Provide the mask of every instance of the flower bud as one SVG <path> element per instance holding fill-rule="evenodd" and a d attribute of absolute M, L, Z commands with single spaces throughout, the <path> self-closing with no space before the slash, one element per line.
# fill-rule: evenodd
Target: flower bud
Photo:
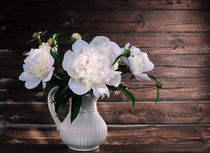
<path fill-rule="evenodd" d="M 126 57 L 130 57 L 130 50 L 129 49 L 125 49 L 124 52 L 124 56 Z"/>
<path fill-rule="evenodd" d="M 114 90 L 114 95 L 118 95 L 117 96 L 121 94 L 121 91 L 117 90 L 115 92 Z"/>
<path fill-rule="evenodd" d="M 81 35 L 78 33 L 73 33 L 71 37 L 72 42 L 74 42 L 78 40 L 79 39 L 81 39 Z"/>
<path fill-rule="evenodd" d="M 49 40 L 48 38 L 48 44 L 50 47 L 54 47 L 56 44 L 57 43 L 55 39 L 54 38 L 50 38 Z"/>
<path fill-rule="evenodd" d="M 156 84 L 157 89 L 158 88 L 162 88 L 163 84 L 163 81 L 158 81 Z"/>
<path fill-rule="evenodd" d="M 39 32 L 35 32 L 34 34 L 33 32 L 33 38 L 36 39 L 40 39 L 40 33 Z"/>

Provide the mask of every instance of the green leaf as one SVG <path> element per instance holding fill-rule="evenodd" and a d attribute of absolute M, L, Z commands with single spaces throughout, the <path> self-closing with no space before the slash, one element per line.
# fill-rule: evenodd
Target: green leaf
<path fill-rule="evenodd" d="M 54 101 L 58 101 L 61 97 L 66 98 L 65 95 L 66 97 L 66 93 L 69 89 L 68 83 L 64 88 L 61 88 L 62 89 L 55 94 Z M 60 88 L 59 88 L 59 89 L 60 89 Z"/>
<path fill-rule="evenodd" d="M 117 63 L 120 58 L 124 56 L 124 54 L 119 55 L 117 58 L 116 58 L 112 64 L 113 67 L 116 63 Z"/>
<path fill-rule="evenodd" d="M 53 36 L 54 39 L 60 35 L 60 33 L 54 33 Z"/>
<path fill-rule="evenodd" d="M 65 99 L 61 99 L 55 103 L 55 110 L 56 114 L 60 114 L 59 113 L 64 103 L 63 100 Z"/>
<path fill-rule="evenodd" d="M 54 65 L 53 65 L 55 69 L 54 73 L 55 72 L 59 71 L 58 70 L 58 62 L 56 61 L 54 61 Z"/>
<path fill-rule="evenodd" d="M 153 80 L 157 82 L 157 78 L 156 77 L 152 75 L 148 75 L 149 77 L 153 79 Z"/>
<path fill-rule="evenodd" d="M 127 90 L 125 86 L 121 85 L 120 84 L 117 88 L 121 91 L 129 98 L 132 108 L 133 109 L 135 105 L 135 98 L 133 94 Z"/>
<path fill-rule="evenodd" d="M 41 39 L 36 39 L 38 40 L 38 44 L 41 45 L 42 43 Z"/>
<path fill-rule="evenodd" d="M 72 41 L 70 40 L 58 40 L 57 42 L 58 44 L 66 42 L 68 42 L 72 43 Z"/>
<path fill-rule="evenodd" d="M 65 77 L 65 75 L 61 73 L 57 72 L 54 72 L 54 73 L 57 77 L 61 79 Z"/>
<path fill-rule="evenodd" d="M 47 83 L 51 84 L 56 85 L 60 84 L 61 80 L 59 79 L 52 79 L 49 81 L 45 83 Z"/>
<path fill-rule="evenodd" d="M 62 93 L 64 92 L 65 94 L 65 90 L 67 92 L 69 88 L 67 88 L 68 84 L 68 82 L 70 78 L 67 74 L 63 79 L 62 78 L 59 84 L 59 88 L 57 92 L 55 93 L 54 98 L 54 102 L 56 102 L 61 98 L 61 94 L 63 98 L 65 98 L 64 95 L 66 95 Z"/>
<path fill-rule="evenodd" d="M 46 31 L 41 32 L 40 36 L 41 36 L 45 35 L 48 31 L 49 30 L 44 30 Z"/>
<path fill-rule="evenodd" d="M 36 40 L 37 39 L 33 39 L 26 42 L 27 45 L 32 42 Z"/>
<path fill-rule="evenodd" d="M 159 88 L 157 88 L 157 96 L 155 102 L 156 104 L 159 100 L 159 94 L 160 96 L 159 92 Z"/>
<path fill-rule="evenodd" d="M 58 85 L 62 88 L 65 87 L 66 84 L 68 84 L 70 77 L 69 75 L 66 75 L 62 80 L 60 85 Z"/>
<path fill-rule="evenodd" d="M 58 63 L 62 64 L 62 58 L 54 51 L 53 50 L 51 47 L 50 52 L 50 53 L 53 57 Z"/>
<path fill-rule="evenodd" d="M 83 96 L 79 95 L 74 94 L 72 98 L 71 113 L 71 122 L 73 122 L 78 115 L 81 105 L 82 101 L 82 97 Z"/>

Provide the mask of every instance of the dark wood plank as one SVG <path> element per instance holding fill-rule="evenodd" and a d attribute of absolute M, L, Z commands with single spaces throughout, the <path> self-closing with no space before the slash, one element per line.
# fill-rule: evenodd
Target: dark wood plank
<path fill-rule="evenodd" d="M 155 124 L 153 125 L 134 125 L 136 126 L 124 125 L 123 126 L 113 125 L 108 127 L 108 135 L 106 141 L 102 144 L 117 145 L 129 145 L 150 144 L 194 144 L 192 143 L 201 144 L 208 144 L 210 141 L 210 124 L 190 124 L 180 125 L 182 124 L 160 125 Z M 50 127 L 49 125 L 43 126 L 23 125 L 25 126 L 12 125 L 14 126 L 6 126 L 2 128 L 1 139 L 1 143 L 16 144 L 16 143 L 29 144 L 62 144 L 58 131 L 55 130 L 55 127 Z"/>
<path fill-rule="evenodd" d="M 129 152 L 136 153 L 186 153 L 209 153 L 210 149 L 208 145 L 194 144 L 189 144 L 191 145 L 185 144 L 166 145 L 162 144 L 151 144 L 131 145 L 108 145 L 102 144 L 99 149 L 95 151 L 90 151 L 93 153 L 97 152 L 98 153 L 131 153 Z M 3 144 L 0 146 L 1 152 L 2 153 L 22 153 L 23 151 L 29 153 L 44 153 L 48 152 L 53 153 L 59 153 L 57 152 L 64 153 L 79 153 L 68 149 L 68 147 L 62 144 L 61 145 L 51 144 L 26 144 L 28 145 L 22 144 Z"/>
<path fill-rule="evenodd" d="M 66 21 L 68 20 L 72 22 L 90 22 L 88 23 L 95 22 L 136 22 L 143 21 L 147 23 L 166 24 L 168 25 L 172 24 L 176 24 L 180 23 L 187 24 L 200 24 L 204 23 L 209 24 L 208 20 L 203 19 L 209 19 L 210 17 L 208 10 L 137 10 L 139 11 L 133 10 L 106 10 L 108 11 L 100 10 L 88 10 L 90 11 L 82 10 L 64 10 L 60 8 L 62 10 L 54 12 L 55 11 L 47 11 L 46 9 L 41 11 L 36 10 L 32 10 L 29 12 L 24 12 L 24 10 L 17 12 L 12 12 L 12 10 L 4 13 L 4 20 L 6 23 L 15 22 L 20 24 L 31 23 L 37 24 L 38 20 L 40 22 L 49 23 L 57 21 L 58 23 L 62 21 Z M 44 16 L 48 17 L 44 21 Z M 45 13 L 43 16 L 43 12 Z M 73 21 L 70 20 L 73 19 Z M 161 22 L 162 19 L 162 23 Z"/>
<path fill-rule="evenodd" d="M 160 78 L 197 78 L 208 78 L 210 75 L 210 68 L 193 68 L 186 67 L 188 68 L 182 67 L 154 67 L 156 68 L 148 73 L 155 75 Z M 23 70 L 22 65 L 23 63 L 18 62 L 18 67 L 14 67 L 14 63 L 7 64 L 6 63 L 0 71 L 0 78 L 10 78 L 11 76 L 14 78 L 18 78 L 20 74 L 21 74 Z M 129 74 L 125 74 L 127 75 L 123 75 L 123 77 L 127 78 L 131 78 L 131 75 Z M 6 66 L 8 67 L 5 67 Z"/>
<path fill-rule="evenodd" d="M 24 32 L 32 33 L 36 31 L 39 31 L 47 29 L 51 31 L 73 32 L 87 32 L 85 33 L 94 32 L 114 32 L 112 33 L 119 32 L 153 32 L 209 32 L 210 28 L 209 23 L 186 23 L 178 22 L 174 23 L 156 22 L 149 22 L 142 20 L 138 21 L 122 22 L 113 21 L 109 22 L 101 22 L 91 21 L 87 22 L 85 21 L 81 22 L 73 21 L 73 22 L 69 19 L 70 20 L 62 21 L 54 21 L 48 22 L 44 21 L 24 22 L 19 23 L 17 22 L 5 23 L 2 32 L 8 33 L 17 32 L 21 33 L 22 32 L 26 33 Z M 25 31 L 27 30 L 25 29 L 31 29 L 29 30 Z"/>
<path fill-rule="evenodd" d="M 179 48 L 183 49 L 186 47 L 196 48 L 197 50 L 202 48 L 203 49 L 208 49 L 208 51 L 210 47 L 209 43 L 210 39 L 210 33 L 157 33 L 98 33 L 94 32 L 96 33 L 88 33 L 88 36 L 84 38 L 86 39 L 84 40 L 91 40 L 94 36 L 99 35 L 104 35 L 110 38 L 110 40 L 114 41 L 121 46 L 124 46 L 127 42 L 131 42 L 131 45 L 134 45 L 141 48 L 147 47 L 148 48 L 172 48 L 176 49 Z M 15 33 L 15 38 L 13 33 L 0 35 L 2 46 L 1 44 L 1 48 L 5 48 L 9 49 L 16 48 L 14 49 L 21 48 L 22 48 L 27 45 L 25 43 L 29 40 L 31 40 L 32 34 L 27 33 L 23 32 L 25 33 Z M 61 37 L 65 38 L 69 38 L 71 34 L 71 32 L 67 33 L 66 31 Z M 37 31 L 41 31 L 44 29 L 37 29 Z M 51 32 L 56 32 L 56 26 L 54 31 Z M 44 42 L 48 39 L 43 39 Z"/>
<path fill-rule="evenodd" d="M 183 47 L 175 47 L 154 47 L 141 47 L 140 50 L 149 54 L 149 56 L 154 55 L 159 55 L 157 56 L 164 55 L 210 55 L 210 47 L 200 47 L 186 46 L 182 48 Z M 25 57 L 22 57 L 24 51 L 26 52 L 30 50 L 30 47 L 32 47 L 32 44 L 31 46 L 27 46 L 27 48 L 26 49 L 23 45 L 21 48 L 17 48 L 13 50 L 9 49 L 0 49 L 0 58 L 2 59 L 6 58 L 11 59 L 15 58 L 19 59 L 23 59 Z M 69 47 L 64 44 L 64 46 L 60 46 L 59 51 L 59 53 L 63 53 L 66 52 Z M 33 46 L 34 48 L 37 46 Z M 134 45 L 133 43 L 132 45 Z"/>
<path fill-rule="evenodd" d="M 155 66 L 160 67 L 192 67 L 197 68 L 206 67 L 210 67 L 210 59 L 209 61 L 210 55 L 149 55 L 150 60 L 154 63 Z M 16 52 L 16 57 L 14 54 L 13 56 L 6 54 L 0 55 L 0 65 L 4 65 L 8 67 L 12 66 L 10 67 L 12 68 L 21 67 L 23 63 L 23 61 L 25 57 L 21 56 L 21 54 Z M 11 60 L 15 60 L 13 62 L 9 61 Z M 17 56 L 17 54 L 19 54 L 19 56 Z"/>
<path fill-rule="evenodd" d="M 161 97 L 160 95 L 160 100 L 175 100 L 173 101 L 180 100 L 188 100 L 192 101 L 201 100 L 209 100 L 209 90 L 210 92 L 209 84 L 210 78 L 161 78 L 159 79 L 164 81 L 164 88 L 160 90 Z M 21 101 L 46 101 L 46 97 L 42 91 L 41 93 L 41 89 L 40 86 L 32 90 L 27 90 L 24 86 L 24 82 L 20 81 L 16 79 L 8 78 L 4 78 L 0 80 L 0 89 L 1 87 L 0 96 L 2 101 L 16 101 L 14 102 Z M 141 85 L 152 85 L 155 83 L 152 81 L 144 82 L 140 82 L 135 80 L 131 80 L 128 78 L 123 78 L 123 84 L 127 86 L 135 95 L 138 101 L 154 101 L 155 96 L 157 91 L 153 88 L 144 87 Z M 112 95 L 110 99 L 103 99 L 103 101 L 127 101 L 128 99 L 121 94 L 117 96 Z M 50 85 L 47 89 L 48 92 L 50 88 Z M 176 96 L 177 93 L 177 98 Z"/>
<path fill-rule="evenodd" d="M 210 29 L 209 23 L 210 15 L 208 11 L 200 10 L 196 11 L 180 10 L 155 10 L 133 11 L 130 10 L 126 11 L 113 10 L 111 11 L 84 11 L 62 10 L 55 13 L 53 11 L 47 12 L 45 10 L 36 12 L 32 11 L 27 13 L 25 12 L 6 12 L 9 14 L 4 14 L 4 18 L 3 22 L 5 27 L 3 31 L 16 32 L 25 32 L 27 27 L 27 32 L 31 32 L 32 33 L 38 29 L 45 29 L 47 26 L 47 29 L 52 30 L 56 28 L 57 31 L 63 31 L 64 28 L 66 32 L 69 29 L 79 32 L 84 32 L 84 28 L 86 32 L 137 32 L 166 31 L 179 31 L 196 32 L 200 31 L 204 32 L 208 32 Z M 32 27 L 29 30 L 28 27 Z"/>
<path fill-rule="evenodd" d="M 107 35 L 109 38 L 117 43 L 122 46 L 128 42 L 132 42 L 132 46 L 133 45 L 141 47 L 183 47 L 187 46 L 202 47 L 200 46 L 206 47 L 210 45 L 206 43 L 208 42 L 210 38 L 208 37 L 210 34 L 208 33 L 132 33 L 120 34 L 116 33 L 114 34 L 107 34 Z"/>
<path fill-rule="evenodd" d="M 196 47 L 190 46 L 180 46 L 177 45 L 170 47 L 152 48 L 154 47 L 141 47 L 141 50 L 148 53 L 149 54 L 158 54 L 156 55 L 169 54 L 167 55 L 171 54 L 182 55 L 182 54 L 187 55 L 185 54 L 190 55 L 208 55 L 210 52 L 210 47 L 206 46 L 207 47 L 202 46 L 198 47 L 200 46 L 194 46 Z"/>
<path fill-rule="evenodd" d="M 208 88 L 209 86 L 210 78 L 159 78 L 157 79 L 162 80 L 164 81 L 164 85 L 163 87 L 168 89 L 169 88 L 193 88 L 197 87 L 204 88 Z M 7 90 L 16 89 L 21 89 L 25 88 L 23 86 L 24 82 L 21 81 L 16 78 L 1 78 L 0 81 L 0 88 L 3 89 L 9 89 Z M 141 82 L 137 80 L 134 79 L 132 80 L 128 78 L 124 77 L 122 79 L 122 83 L 125 85 L 130 89 L 140 89 L 149 85 L 154 85 L 154 82 L 152 81 L 147 81 Z"/>
<path fill-rule="evenodd" d="M 17 4 L 15 0 L 8 0 L 3 3 L 2 8 L 3 8 L 7 10 L 19 11 L 23 11 L 24 7 L 24 11 L 28 11 L 35 10 L 39 11 L 42 10 L 53 10 L 55 11 L 62 7 L 65 9 L 76 10 L 103 10 L 118 9 L 116 10 L 127 9 L 131 10 L 138 9 L 136 10 L 143 9 L 208 9 L 209 7 L 209 1 L 207 0 L 191 1 L 193 0 L 162 0 L 158 1 L 154 0 L 145 0 L 137 1 L 131 0 L 133 1 L 127 0 L 116 0 L 113 4 L 113 1 L 109 0 L 104 1 L 100 0 L 93 0 L 89 1 L 81 0 L 67 0 L 57 1 L 59 0 L 52 1 L 48 0 L 44 1 L 38 0 L 30 0 L 32 1 L 23 0 L 18 2 Z M 6 6 L 10 3 L 10 7 Z"/>
<path fill-rule="evenodd" d="M 210 106 L 210 101 L 205 102 L 199 101 L 192 103 L 190 101 L 186 102 L 181 102 L 173 101 L 169 103 L 160 103 L 156 104 L 152 103 L 136 103 L 133 114 L 131 111 L 131 105 L 128 103 L 114 103 L 112 102 L 108 103 L 104 103 L 98 102 L 98 108 L 99 112 L 106 123 L 111 124 L 135 124 L 142 123 L 140 124 L 151 123 L 210 123 L 210 114 L 209 110 Z M 49 113 L 47 103 L 34 103 L 26 102 L 24 103 L 18 102 L 16 103 L 4 103 L 0 104 L 0 112 L 2 112 L 0 118 L 2 124 L 52 124 L 54 123 Z M 68 111 L 68 106 L 59 116 L 62 120 L 66 115 Z"/>
<path fill-rule="evenodd" d="M 209 100 L 210 94 L 210 88 L 208 87 L 202 87 L 204 88 L 198 87 L 194 87 L 186 88 L 182 87 L 178 87 L 176 88 L 164 88 L 160 90 L 160 101 L 204 101 Z M 22 84 L 22 88 L 18 89 L 1 89 L 0 93 L 1 101 L 15 102 L 24 101 L 33 101 L 31 102 L 38 101 L 46 101 L 46 95 L 42 92 L 40 87 L 38 87 L 32 90 L 27 90 L 24 86 L 24 84 Z M 129 89 L 129 91 L 133 93 L 137 101 L 155 101 L 156 95 L 156 90 L 155 88 L 143 87 L 145 88 L 137 89 Z M 104 98 L 103 101 L 106 102 L 126 102 L 129 100 L 128 99 L 124 94 L 120 93 L 119 95 L 115 95 L 111 94 L 110 98 Z"/>

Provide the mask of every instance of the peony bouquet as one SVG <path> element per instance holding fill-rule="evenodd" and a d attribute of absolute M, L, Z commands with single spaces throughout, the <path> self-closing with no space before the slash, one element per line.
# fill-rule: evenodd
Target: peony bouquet
<path fill-rule="evenodd" d="M 19 77 L 20 80 L 25 81 L 25 86 L 28 90 L 37 87 L 41 82 L 44 88 L 46 84 L 52 84 L 59 87 L 59 89 L 54 96 L 55 110 L 58 113 L 62 107 L 66 104 L 69 98 L 72 98 L 71 122 L 77 117 L 82 101 L 82 96 L 86 94 L 91 94 L 98 97 L 110 96 L 110 91 L 120 91 L 126 95 L 129 99 L 133 108 L 135 104 L 135 97 L 121 82 L 121 75 L 127 73 L 132 73 L 132 79 L 136 79 L 140 81 L 150 80 L 154 80 L 157 88 L 157 94 L 156 103 L 159 99 L 159 90 L 162 86 L 163 82 L 157 80 L 155 76 L 144 73 L 150 71 L 154 68 L 154 64 L 149 59 L 147 53 L 141 52 L 139 48 L 132 46 L 128 43 L 122 48 L 105 36 L 97 36 L 90 41 L 90 43 L 84 41 L 78 33 L 74 33 L 69 40 L 59 40 L 58 38 L 59 34 L 53 34 L 53 37 L 48 40 L 47 43 L 42 42 L 41 37 L 44 33 L 40 32 L 33 33 L 33 40 L 37 40 L 39 44 L 39 47 L 35 49 L 31 49 L 28 53 L 23 65 L 24 72 Z M 59 54 L 59 47 L 64 42 L 71 43 L 72 48 L 66 51 L 63 59 Z"/>

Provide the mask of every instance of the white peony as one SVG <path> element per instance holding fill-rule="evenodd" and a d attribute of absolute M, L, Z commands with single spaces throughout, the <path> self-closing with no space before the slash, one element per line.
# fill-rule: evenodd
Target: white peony
<path fill-rule="evenodd" d="M 23 67 L 24 71 L 19 77 L 19 80 L 26 81 L 25 83 L 25 87 L 28 89 L 32 89 L 36 87 L 41 81 L 46 82 L 50 80 L 53 74 L 54 68 L 53 66 L 54 62 L 54 58 L 51 56 L 50 51 L 50 45 L 49 47 L 46 43 L 42 43 L 42 45 L 37 49 L 31 49 L 30 52 L 27 53 L 28 56 L 24 61 Z"/>
<path fill-rule="evenodd" d="M 129 49 L 131 52 L 130 56 L 127 58 L 123 57 L 122 60 L 122 61 L 128 65 L 130 70 L 134 76 L 135 76 L 137 80 L 143 81 L 146 80 L 150 80 L 150 79 L 147 74 L 143 74 L 143 72 L 151 71 L 154 67 L 154 65 L 149 59 L 147 53 L 141 52 L 140 49 L 133 46 L 130 47 L 130 43 L 127 43 L 124 48 L 122 48 L 123 53 L 125 49 Z"/>
<path fill-rule="evenodd" d="M 78 95 L 82 95 L 86 93 L 92 89 L 94 96 L 98 97 L 100 96 L 104 97 L 104 95 L 110 96 L 110 94 L 106 84 L 108 85 L 117 87 L 120 83 L 121 79 L 121 72 L 115 70 L 118 68 L 118 64 L 111 66 L 116 57 L 120 55 L 121 51 L 120 47 L 115 43 L 111 41 L 106 37 L 101 36 L 97 36 L 89 44 L 81 39 L 77 40 L 72 46 L 72 51 L 70 50 L 65 53 L 63 63 L 62 62 L 63 67 L 71 77 L 69 81 L 69 86 L 72 91 Z"/>

